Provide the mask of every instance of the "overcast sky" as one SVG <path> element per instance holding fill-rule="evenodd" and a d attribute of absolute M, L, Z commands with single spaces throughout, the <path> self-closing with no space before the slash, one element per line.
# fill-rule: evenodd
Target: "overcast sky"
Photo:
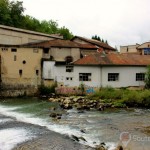
<path fill-rule="evenodd" d="M 145 42 L 150 41 L 150 0 L 18 0 L 23 2 L 23 6 L 26 8 L 25 13 L 40 20 L 48 20 L 52 19 L 53 20 L 58 21 L 59 26 L 65 26 L 75 35 L 91 38 L 91 36 L 96 34 L 106 40 L 107 38 L 108 43 L 113 46 L 127 45 Z"/>

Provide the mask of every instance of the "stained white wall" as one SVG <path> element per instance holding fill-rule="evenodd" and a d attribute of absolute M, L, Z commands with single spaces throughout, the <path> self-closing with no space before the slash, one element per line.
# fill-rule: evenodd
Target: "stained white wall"
<path fill-rule="evenodd" d="M 116 87 L 120 87 L 137 86 L 143 86 L 144 84 L 144 82 L 142 81 L 136 81 L 136 73 L 142 73 L 146 72 L 146 67 L 135 67 L 133 66 L 129 67 L 124 66 L 120 67 L 102 67 L 102 76 L 103 82 L 102 84 L 104 87 L 109 86 Z M 119 73 L 119 80 L 117 81 L 108 81 L 108 73 Z"/>
<path fill-rule="evenodd" d="M 100 71 L 99 67 L 95 67 L 83 66 L 85 67 L 79 66 L 74 66 L 74 71 L 72 72 L 66 72 L 66 67 L 64 66 L 58 66 L 56 67 L 55 68 L 55 74 L 57 82 L 62 83 L 64 84 L 62 85 L 69 86 L 78 86 L 82 83 L 83 83 L 87 86 L 95 87 L 99 87 L 100 81 Z M 79 73 L 89 73 L 93 74 L 91 76 L 91 81 L 79 81 Z M 68 81 L 66 78 L 69 77 L 69 79 Z M 71 77 L 72 79 L 71 81 L 70 79 Z"/>
<path fill-rule="evenodd" d="M 43 64 L 43 68 L 42 75 L 43 79 L 55 79 L 55 74 L 54 69 L 55 61 L 44 61 Z"/>
<path fill-rule="evenodd" d="M 131 66 L 132 67 L 125 66 L 119 67 L 115 66 L 113 67 L 109 67 L 91 66 L 74 66 L 74 72 L 68 73 L 66 70 L 65 66 L 59 66 L 55 67 L 55 75 L 58 82 L 62 83 L 62 85 L 69 86 L 78 86 L 82 83 L 83 83 L 87 86 L 94 87 L 104 87 L 108 86 L 115 87 L 119 87 L 138 86 L 143 86 L 145 82 L 141 81 L 136 81 L 136 73 L 142 73 L 146 72 L 146 67 L 137 67 Z M 90 73 L 92 74 L 91 79 L 93 80 L 89 81 L 79 81 L 79 73 Z M 119 73 L 119 80 L 117 81 L 108 81 L 108 73 Z M 73 78 L 73 80 L 66 80 L 66 77 Z"/>

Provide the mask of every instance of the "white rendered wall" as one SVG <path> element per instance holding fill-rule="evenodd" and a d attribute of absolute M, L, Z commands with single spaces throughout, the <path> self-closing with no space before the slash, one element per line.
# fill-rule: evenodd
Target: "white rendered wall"
<path fill-rule="evenodd" d="M 136 73 L 145 73 L 146 71 L 146 67 L 140 67 L 130 66 L 132 67 L 124 66 L 119 67 L 117 66 L 112 67 L 114 66 L 109 67 L 105 66 L 106 67 L 96 66 L 74 66 L 74 71 L 72 72 L 66 72 L 66 66 L 55 66 L 55 78 L 58 83 L 62 83 L 62 85 L 67 86 L 73 87 L 76 86 L 78 87 L 82 82 L 83 84 L 84 82 L 85 86 L 94 87 L 104 87 L 109 86 L 118 88 L 122 87 L 137 86 L 144 86 L 144 82 L 142 81 L 136 81 Z M 79 81 L 79 73 L 91 73 L 91 81 Z M 108 73 L 119 73 L 119 80 L 117 81 L 108 81 Z M 72 80 L 66 80 L 66 77 L 72 78 Z"/>
<path fill-rule="evenodd" d="M 64 66 L 59 66 L 55 67 L 55 73 L 57 82 L 62 83 L 66 86 L 72 86 L 70 87 L 78 86 L 82 83 L 86 85 L 86 86 L 95 87 L 99 87 L 100 85 L 100 71 L 99 67 L 94 66 L 90 67 L 92 66 L 74 66 L 74 71 L 72 72 L 66 72 L 66 67 Z M 91 81 L 79 81 L 79 73 L 91 73 Z M 72 78 L 72 80 L 66 80 L 66 77 Z"/>
<path fill-rule="evenodd" d="M 102 69 L 103 87 L 109 86 L 116 87 L 120 87 L 137 86 L 143 86 L 144 84 L 144 82 L 142 81 L 136 81 L 136 73 L 142 73 L 146 72 L 146 67 L 137 67 L 131 66 L 133 67 L 127 67 L 123 66 L 121 67 L 103 67 Z M 119 73 L 119 80 L 117 81 L 108 81 L 108 73 Z"/>

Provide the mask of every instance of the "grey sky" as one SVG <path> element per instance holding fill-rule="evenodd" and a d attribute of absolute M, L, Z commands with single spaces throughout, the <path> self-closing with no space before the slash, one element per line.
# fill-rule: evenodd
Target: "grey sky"
<path fill-rule="evenodd" d="M 96 34 L 106 40 L 107 39 L 110 45 L 115 46 L 125 45 L 145 42 L 150 41 L 150 0 L 19 0 L 23 2 L 23 6 L 26 8 L 25 13 L 38 19 L 43 20 L 48 20 L 52 19 L 56 21 L 57 20 L 59 25 L 69 28 L 71 32 L 75 35 L 91 38 L 91 36 Z"/>

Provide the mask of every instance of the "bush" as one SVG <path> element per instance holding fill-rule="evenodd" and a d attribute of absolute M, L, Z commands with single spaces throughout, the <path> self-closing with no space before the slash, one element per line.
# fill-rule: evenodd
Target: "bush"
<path fill-rule="evenodd" d="M 140 90 L 136 91 L 123 89 L 116 89 L 108 88 L 104 88 L 100 90 L 89 96 L 88 96 L 90 99 L 101 100 L 105 103 L 110 102 L 115 106 L 113 107 L 123 107 L 127 106 L 132 107 L 143 107 L 150 108 L 150 90 Z"/>
<path fill-rule="evenodd" d="M 39 88 L 39 94 L 42 95 L 50 95 L 51 93 L 55 93 L 56 84 L 54 84 L 50 86 L 41 85 Z"/>

